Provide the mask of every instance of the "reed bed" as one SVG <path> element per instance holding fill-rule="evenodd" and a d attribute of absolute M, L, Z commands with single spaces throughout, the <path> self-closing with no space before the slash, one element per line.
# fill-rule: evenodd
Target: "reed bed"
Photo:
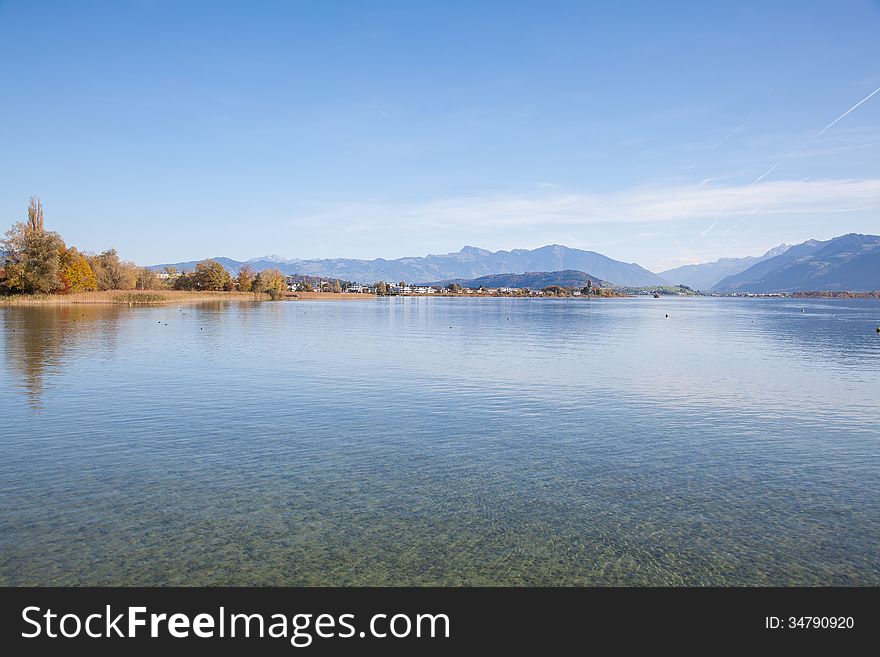
<path fill-rule="evenodd" d="M 21 295 L 0 296 L 0 305 L 15 306 L 86 304 L 151 305 L 226 301 L 254 301 L 267 300 L 269 295 L 239 292 L 188 291 L 166 290 L 117 290 L 113 291 L 101 291 L 69 294 Z"/>

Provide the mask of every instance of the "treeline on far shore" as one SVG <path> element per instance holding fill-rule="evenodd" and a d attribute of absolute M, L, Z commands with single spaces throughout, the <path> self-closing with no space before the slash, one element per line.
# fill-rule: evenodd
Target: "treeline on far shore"
<path fill-rule="evenodd" d="M 791 298 L 823 298 L 862 299 L 880 299 L 880 290 L 861 292 L 841 291 L 820 291 L 794 292 L 787 295 Z"/>
<path fill-rule="evenodd" d="M 157 290 L 168 289 L 190 291 L 233 291 L 265 293 L 274 299 L 282 296 L 286 286 L 285 276 L 277 268 L 256 273 L 245 266 L 235 278 L 220 264 L 210 260 L 197 264 L 193 272 L 178 272 L 171 267 L 160 273 L 121 259 L 114 248 L 96 254 L 82 252 L 66 243 L 59 233 L 45 229 L 42 202 L 34 196 L 29 202 L 26 220 L 14 224 L 0 241 L 0 295 L 60 295 L 113 290 Z"/>

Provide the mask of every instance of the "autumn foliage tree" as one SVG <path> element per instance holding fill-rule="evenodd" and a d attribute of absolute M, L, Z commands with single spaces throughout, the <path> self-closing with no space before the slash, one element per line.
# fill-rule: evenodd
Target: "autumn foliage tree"
<path fill-rule="evenodd" d="M 137 270 L 135 287 L 139 290 L 153 290 L 160 289 L 162 286 L 161 280 L 156 272 L 147 267 L 139 267 Z"/>
<path fill-rule="evenodd" d="M 138 267 L 132 263 L 121 261 L 115 249 L 110 249 L 89 258 L 91 267 L 95 273 L 97 284 L 99 290 L 118 290 L 135 289 L 137 281 Z"/>
<path fill-rule="evenodd" d="M 276 268 L 261 271 L 255 278 L 253 285 L 253 292 L 273 293 L 280 294 L 284 292 L 286 288 L 286 281 L 284 276 L 281 271 Z"/>
<path fill-rule="evenodd" d="M 221 291 L 241 290 L 269 293 L 273 299 L 282 297 L 286 287 L 285 276 L 276 268 L 256 274 L 247 266 L 242 268 L 235 280 L 219 262 L 208 260 L 198 263 L 194 272 L 178 274 L 174 267 L 166 267 L 163 278 L 150 269 L 121 260 L 115 249 L 110 249 L 98 254 L 85 254 L 72 247 L 67 247 L 59 234 L 45 229 L 42 202 L 33 196 L 28 205 L 27 219 L 13 225 L 0 242 L 0 293 L 21 293 L 38 294 L 141 289 L 159 289 L 165 285 L 184 290 Z"/>
<path fill-rule="evenodd" d="M 231 276 L 227 270 L 218 262 L 211 260 L 207 260 L 196 265 L 196 270 L 194 274 L 197 282 L 198 289 L 216 291 L 227 291 L 233 289 L 233 284 Z"/>
<path fill-rule="evenodd" d="M 0 243 L 5 254 L 4 259 L 7 280 L 5 284 L 7 291 L 29 293 L 50 293 L 62 288 L 60 273 L 60 254 L 64 249 L 64 242 L 57 233 L 45 230 L 41 201 L 35 197 L 30 198 L 27 221 L 17 223 L 6 233 L 6 237 Z"/>
<path fill-rule="evenodd" d="M 176 289 L 187 290 L 218 291 L 228 291 L 233 289 L 233 280 L 228 271 L 219 263 L 213 260 L 206 260 L 197 264 L 194 272 L 180 274 L 176 279 L 174 284 Z"/>
<path fill-rule="evenodd" d="M 247 265 L 243 265 L 239 271 L 236 281 L 236 288 L 242 292 L 251 292 L 255 276 L 253 270 Z"/>
<path fill-rule="evenodd" d="M 77 293 L 97 290 L 97 280 L 87 258 L 73 247 L 61 249 L 59 256 L 61 289 L 60 293 Z"/>
<path fill-rule="evenodd" d="M 553 285 L 542 288 L 542 292 L 547 296 L 568 296 L 568 291 L 564 288 L 557 285 Z"/>

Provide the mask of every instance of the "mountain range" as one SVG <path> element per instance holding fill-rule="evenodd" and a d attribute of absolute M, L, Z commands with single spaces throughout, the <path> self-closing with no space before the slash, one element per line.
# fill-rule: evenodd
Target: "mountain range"
<path fill-rule="evenodd" d="M 714 262 L 690 265 L 686 265 L 660 272 L 659 275 L 673 284 L 683 284 L 695 290 L 704 291 L 712 290 L 716 285 L 729 276 L 735 275 L 758 263 L 784 253 L 790 247 L 784 243 L 759 256 L 750 256 L 739 258 L 723 258 Z"/>
<path fill-rule="evenodd" d="M 388 260 L 380 258 L 372 260 L 342 259 L 284 260 L 275 256 L 238 261 L 227 258 L 212 258 L 234 273 L 246 264 L 256 271 L 276 267 L 286 274 L 298 274 L 370 283 L 378 281 L 418 283 L 459 279 L 470 279 L 502 272 L 546 272 L 568 270 L 577 270 L 619 286 L 646 286 L 668 284 L 663 278 L 634 263 L 624 263 L 595 252 L 571 248 L 559 245 L 550 245 L 531 250 L 521 249 L 494 252 L 470 246 L 465 247 L 456 253 L 401 258 Z M 172 263 L 179 270 L 192 270 L 199 261 Z M 155 270 L 161 270 L 165 264 L 151 266 Z"/>
<path fill-rule="evenodd" d="M 607 287 L 612 286 L 609 282 L 599 279 L 584 272 L 575 270 L 564 270 L 549 272 L 528 272 L 521 274 L 512 273 L 487 275 L 473 279 L 458 279 L 435 282 L 431 285 L 444 285 L 452 283 L 457 283 L 463 287 L 472 289 L 485 288 L 500 288 L 505 287 L 539 289 L 551 286 L 558 286 L 568 288 L 585 288 L 589 283 L 594 287 Z"/>
<path fill-rule="evenodd" d="M 714 286 L 713 291 L 728 293 L 744 292 L 755 293 L 775 293 L 817 291 L 867 291 L 880 289 L 880 236 L 853 234 L 848 234 L 825 241 L 811 240 L 789 248 L 782 253 L 758 263 L 737 274 L 727 277 Z"/>
<path fill-rule="evenodd" d="M 880 289 L 880 235 L 847 234 L 826 241 L 810 240 L 794 246 L 780 245 L 759 256 L 742 258 L 725 258 L 712 263 L 679 267 L 655 274 L 634 263 L 621 262 L 598 253 L 556 245 L 550 245 L 531 250 L 492 251 L 468 246 L 455 253 L 393 259 L 286 259 L 270 256 L 243 261 L 220 257 L 214 259 L 235 274 L 246 264 L 257 271 L 276 267 L 286 274 L 296 274 L 369 283 L 379 281 L 421 284 L 453 281 L 470 284 L 489 277 L 482 284 L 487 287 L 545 287 L 567 277 L 577 286 L 584 286 L 586 278 L 622 287 L 644 287 L 683 284 L 697 290 L 727 293 L 767 293 L 813 291 L 867 291 Z M 199 261 L 172 263 L 179 271 L 192 270 Z M 537 277 L 527 284 L 515 276 Z M 159 270 L 167 265 L 159 264 L 150 268 Z M 555 282 L 546 282 L 552 273 Z"/>

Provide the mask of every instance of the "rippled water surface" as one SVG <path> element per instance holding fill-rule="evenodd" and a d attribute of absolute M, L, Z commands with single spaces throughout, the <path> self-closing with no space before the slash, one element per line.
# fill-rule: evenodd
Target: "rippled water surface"
<path fill-rule="evenodd" d="M 549 585 L 880 584 L 880 303 L 873 301 L 682 299 L 550 300 L 409 298 L 338 302 L 294 302 L 141 308 L 89 306 L 0 308 L 3 359 L 0 365 L 0 584 L 54 584 L 476 584 Z"/>

